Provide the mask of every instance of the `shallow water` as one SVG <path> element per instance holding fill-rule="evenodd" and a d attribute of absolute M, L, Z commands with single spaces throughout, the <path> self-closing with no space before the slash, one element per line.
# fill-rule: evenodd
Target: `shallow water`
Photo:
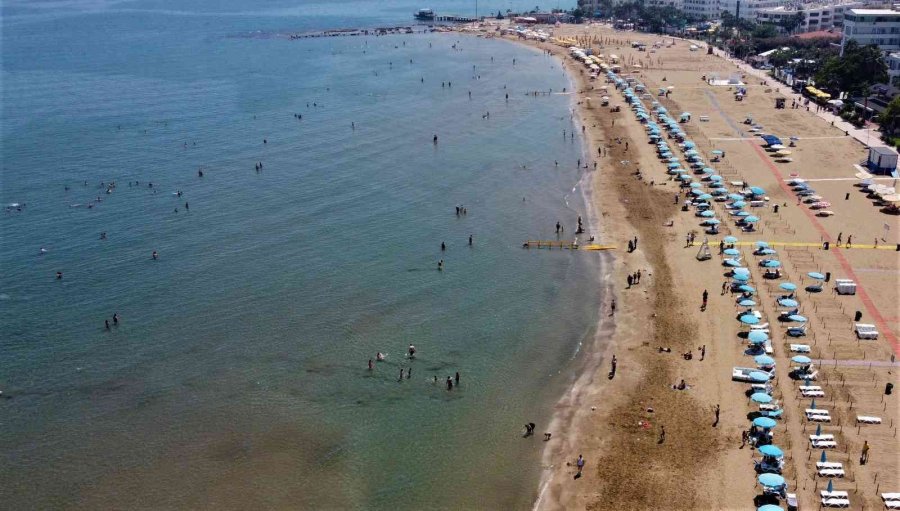
<path fill-rule="evenodd" d="M 333 4 L 273 4 L 264 11 L 233 3 L 106 2 L 57 4 L 56 8 L 4 3 L 3 56 L 2 203 L 27 203 L 23 210 L 0 215 L 0 321 L 0 388 L 15 398 L 1 401 L 0 473 L 12 508 L 340 507 L 393 508 L 528 507 L 536 489 L 541 441 L 519 438 L 522 423 L 545 420 L 570 377 L 577 345 L 594 330 L 599 290 L 597 253 L 522 250 L 524 239 L 553 239 L 557 219 L 572 233 L 582 208 L 579 141 L 562 137 L 572 126 L 569 95 L 525 96 L 526 90 L 561 90 L 569 84 L 554 60 L 510 43 L 440 34 L 288 40 L 281 33 L 405 20 L 417 6 L 348 2 L 346 17 Z M 460 370 L 463 385 L 447 393 L 440 381 Z M 369 374 L 365 362 L 381 349 L 389 358 Z M 123 320 L 108 333 L 102 325 L 115 311 Z M 410 341 L 420 350 L 415 362 L 402 356 Z M 413 367 L 412 379 L 397 382 L 399 368 Z M 454 215 L 457 204 L 466 205 L 467 215 Z M 109 195 L 100 182 L 119 185 Z"/>

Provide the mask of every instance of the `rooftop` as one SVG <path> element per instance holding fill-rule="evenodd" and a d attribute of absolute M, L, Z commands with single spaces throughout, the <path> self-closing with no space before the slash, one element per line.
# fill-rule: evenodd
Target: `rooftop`
<path fill-rule="evenodd" d="M 859 15 L 888 16 L 900 16 L 900 12 L 888 9 L 851 9 L 849 12 L 853 14 Z"/>

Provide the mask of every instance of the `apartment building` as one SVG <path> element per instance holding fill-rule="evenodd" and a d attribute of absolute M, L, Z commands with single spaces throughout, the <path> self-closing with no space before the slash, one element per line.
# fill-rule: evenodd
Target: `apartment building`
<path fill-rule="evenodd" d="M 900 12 L 886 9 L 851 9 L 844 14 L 843 31 L 841 43 L 841 54 L 849 40 L 854 40 L 860 45 L 875 45 L 887 53 L 900 51 Z"/>
<path fill-rule="evenodd" d="M 798 11 L 804 12 L 804 22 L 794 31 L 801 33 L 828 30 L 835 27 L 842 27 L 845 13 L 851 9 L 859 8 L 865 5 L 860 1 L 823 4 L 812 4 L 784 6 L 757 10 L 757 22 L 778 24 L 796 15 Z"/>

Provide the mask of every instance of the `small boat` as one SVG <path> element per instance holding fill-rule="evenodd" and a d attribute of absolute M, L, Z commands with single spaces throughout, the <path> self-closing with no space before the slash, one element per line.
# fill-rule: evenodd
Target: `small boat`
<path fill-rule="evenodd" d="M 433 21 L 435 17 L 434 11 L 431 9 L 420 9 L 414 14 L 414 18 L 418 20 L 427 21 Z"/>

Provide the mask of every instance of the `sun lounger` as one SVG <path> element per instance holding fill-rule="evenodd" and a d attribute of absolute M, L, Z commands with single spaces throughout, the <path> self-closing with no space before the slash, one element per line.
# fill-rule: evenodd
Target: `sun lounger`
<path fill-rule="evenodd" d="M 806 409 L 806 416 L 809 421 L 818 422 L 830 422 L 831 420 L 830 414 L 828 411 L 816 409 Z"/>
<path fill-rule="evenodd" d="M 821 390 L 801 390 L 801 394 L 803 397 L 814 398 L 818 398 L 825 397 L 825 393 Z"/>
<path fill-rule="evenodd" d="M 789 509 L 795 509 L 793 510 L 799 509 L 798 504 L 798 500 L 796 494 L 791 493 L 787 493 L 786 495 L 786 499 L 788 506 Z"/>
<path fill-rule="evenodd" d="M 816 385 L 804 386 L 806 385 L 802 385 L 798 387 L 801 391 L 811 391 L 822 390 L 821 386 Z"/>
<path fill-rule="evenodd" d="M 811 447 L 819 449 L 832 449 L 837 447 L 837 443 L 832 440 L 820 440 L 816 441 L 811 441 Z"/>
<path fill-rule="evenodd" d="M 882 493 L 881 496 L 882 498 L 885 502 L 890 501 L 900 501 L 900 493 Z"/>
<path fill-rule="evenodd" d="M 850 500 L 845 498 L 823 498 L 821 502 L 823 507 L 840 508 L 850 508 Z"/>
<path fill-rule="evenodd" d="M 843 468 L 842 463 L 838 462 L 817 462 L 816 465 L 817 469 L 838 469 Z"/>
<path fill-rule="evenodd" d="M 818 370 L 810 372 L 802 372 L 798 370 L 794 373 L 796 378 L 800 380 L 817 380 Z"/>
<path fill-rule="evenodd" d="M 765 324 L 751 325 L 750 327 L 751 331 L 758 330 L 768 333 L 768 331 L 769 323 L 763 323 Z"/>
<path fill-rule="evenodd" d="M 809 435 L 809 437 L 811 441 L 824 440 L 834 440 L 834 435 L 832 434 L 823 434 L 819 435 Z"/>
<path fill-rule="evenodd" d="M 900 500 L 894 500 L 892 501 L 886 501 L 885 500 L 884 505 L 886 509 L 900 509 Z"/>
<path fill-rule="evenodd" d="M 857 416 L 857 423 L 868 424 L 881 424 L 883 420 L 879 417 L 869 416 Z"/>
<path fill-rule="evenodd" d="M 777 402 L 773 401 L 772 403 L 762 404 L 759 405 L 759 410 L 762 411 L 774 411 L 779 409 L 779 404 L 778 406 Z"/>
<path fill-rule="evenodd" d="M 809 345 L 803 344 L 790 344 L 790 351 L 797 353 L 810 353 L 811 349 Z"/>
<path fill-rule="evenodd" d="M 842 491 L 836 490 L 830 492 L 826 490 L 821 490 L 820 493 L 821 498 L 849 498 L 849 493 L 846 491 Z"/>
<path fill-rule="evenodd" d="M 821 469 L 817 471 L 818 475 L 822 477 L 837 478 L 843 478 L 845 475 L 845 471 L 842 469 Z"/>
<path fill-rule="evenodd" d="M 855 323 L 855 330 L 856 334 L 859 339 L 877 339 L 879 334 L 875 326 L 876 325 L 869 324 Z"/>

